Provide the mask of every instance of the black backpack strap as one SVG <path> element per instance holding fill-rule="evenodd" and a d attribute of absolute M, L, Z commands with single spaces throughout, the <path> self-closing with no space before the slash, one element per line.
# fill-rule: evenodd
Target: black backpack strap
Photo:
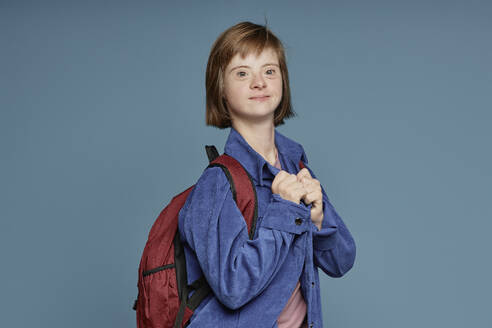
<path fill-rule="evenodd" d="M 177 316 L 175 322 L 175 323 L 173 328 L 181 328 L 183 320 L 186 304 L 188 302 L 183 301 L 181 301 Z"/>
<path fill-rule="evenodd" d="M 174 245 L 174 256 L 176 268 L 176 274 L 178 293 L 180 302 L 181 302 L 175 322 L 174 328 L 181 328 L 186 306 L 187 306 L 187 300 L 189 292 L 189 287 L 187 284 L 187 276 L 186 261 L 184 252 L 184 248 L 181 242 L 179 233 L 176 233 L 173 241 Z"/>
<path fill-rule="evenodd" d="M 174 253 L 175 265 L 178 293 L 180 299 L 186 299 L 189 292 L 187 282 L 187 273 L 186 262 L 183 244 L 181 242 L 179 233 L 176 233 L 173 240 L 174 248 Z"/>
<path fill-rule="evenodd" d="M 206 296 L 210 293 L 211 289 L 211 288 L 206 280 L 204 276 L 202 276 L 190 285 L 188 287 L 191 289 L 195 289 L 195 291 L 191 297 L 189 298 L 187 306 L 192 310 L 194 311 L 199 305 Z"/>
<path fill-rule="evenodd" d="M 186 291 L 196 290 L 191 297 L 182 300 L 179 308 L 177 316 L 175 321 L 174 328 L 181 328 L 182 323 L 184 315 L 185 309 L 187 306 L 190 310 L 194 311 L 209 294 L 211 292 L 211 288 L 207 282 L 204 276 L 202 276 L 191 284 L 186 287 Z"/>
<path fill-rule="evenodd" d="M 219 154 L 215 146 L 213 145 L 206 145 L 205 147 L 208 158 L 210 163 L 218 157 L 219 157 Z"/>

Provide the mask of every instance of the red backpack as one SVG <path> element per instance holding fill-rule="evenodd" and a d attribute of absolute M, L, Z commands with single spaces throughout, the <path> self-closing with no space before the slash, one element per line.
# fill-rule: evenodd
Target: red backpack
<path fill-rule="evenodd" d="M 169 204 L 163 209 L 151 228 L 141 259 L 138 274 L 138 295 L 133 307 L 136 311 L 137 323 L 137 328 L 181 328 L 186 327 L 194 311 L 211 290 L 204 276 L 200 277 L 190 285 L 187 284 L 187 276 L 185 255 L 178 230 L 179 213 L 194 185 L 172 198 Z M 251 176 L 236 159 L 226 154 L 219 155 L 215 147 L 206 145 L 205 147 L 210 164 L 206 168 L 217 166 L 222 168 L 229 182 L 233 197 L 245 220 L 249 231 L 249 238 L 253 240 L 257 220 L 258 210 L 256 190 Z M 305 167 L 300 160 L 300 168 Z M 189 297 L 190 292 L 194 290 L 193 294 Z"/>

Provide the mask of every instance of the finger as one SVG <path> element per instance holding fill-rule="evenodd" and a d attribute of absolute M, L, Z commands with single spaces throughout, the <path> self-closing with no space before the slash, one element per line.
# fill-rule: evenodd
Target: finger
<path fill-rule="evenodd" d="M 291 183 L 286 183 L 283 187 L 288 190 L 290 190 L 300 197 L 305 195 L 307 192 L 307 191 L 302 184 L 297 181 L 295 178 L 294 181 L 289 182 Z"/>
<path fill-rule="evenodd" d="M 278 175 L 278 179 L 283 181 L 284 180 L 296 180 L 296 176 L 287 172 L 288 171 L 281 171 L 280 170 L 278 174 L 277 172 L 276 178 Z"/>
<path fill-rule="evenodd" d="M 289 173 L 284 170 L 280 170 L 276 175 L 275 178 L 282 179 L 290 175 Z"/>
<path fill-rule="evenodd" d="M 306 168 L 304 168 L 300 170 L 297 174 L 298 179 L 302 179 L 302 177 L 312 178 L 310 172 L 309 174 L 309 170 Z"/>
<path fill-rule="evenodd" d="M 295 194 L 297 199 L 301 200 L 305 198 L 305 197 L 308 193 L 305 188 L 301 185 L 298 186 L 300 187 L 298 187 L 293 190 Z"/>
<path fill-rule="evenodd" d="M 317 180 L 316 179 L 303 177 L 301 181 L 301 182 L 306 189 L 310 192 L 313 192 L 318 190 L 321 191 L 321 187 L 319 181 Z"/>
<path fill-rule="evenodd" d="M 286 178 L 290 175 L 289 173 L 283 170 L 280 170 L 276 175 L 272 183 L 272 190 L 275 189 L 277 189 L 277 186 Z"/>
<path fill-rule="evenodd" d="M 282 177 L 280 181 L 280 185 L 285 186 L 290 186 L 294 184 L 299 183 L 296 176 L 291 174 L 287 174 L 286 176 Z"/>
<path fill-rule="evenodd" d="M 272 190 L 289 190 L 295 184 L 299 183 L 295 175 L 290 174 L 286 173 L 288 174 L 281 176 L 275 185 L 275 187 L 272 182 Z"/>
<path fill-rule="evenodd" d="M 313 206 L 318 206 L 322 205 L 322 193 L 318 191 L 313 191 L 315 192 L 308 192 L 303 198 L 303 199 L 306 204 L 310 204 L 313 203 Z"/>

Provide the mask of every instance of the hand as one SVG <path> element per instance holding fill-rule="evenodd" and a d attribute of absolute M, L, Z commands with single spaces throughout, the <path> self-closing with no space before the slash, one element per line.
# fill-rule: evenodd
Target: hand
<path fill-rule="evenodd" d="M 298 180 L 303 186 L 306 191 L 306 193 L 302 198 L 306 204 L 306 205 L 312 203 L 311 212 L 311 219 L 314 224 L 321 230 L 322 222 L 324 217 L 323 208 L 323 204 L 322 191 L 320 182 L 316 179 L 312 178 L 307 168 L 303 168 L 298 172 L 297 177 Z"/>
<path fill-rule="evenodd" d="M 302 183 L 298 179 L 298 178 L 295 174 L 291 174 L 283 170 L 281 170 L 275 177 L 272 183 L 271 190 L 272 188 L 272 193 L 278 194 L 284 199 L 300 204 L 300 200 L 305 196 L 307 192 L 304 187 Z"/>

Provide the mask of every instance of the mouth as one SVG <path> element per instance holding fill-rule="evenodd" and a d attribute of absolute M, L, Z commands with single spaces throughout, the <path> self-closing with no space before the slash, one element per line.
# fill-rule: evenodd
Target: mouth
<path fill-rule="evenodd" d="M 264 96 L 251 97 L 248 99 L 258 101 L 263 101 L 267 100 L 270 96 L 266 95 Z"/>

